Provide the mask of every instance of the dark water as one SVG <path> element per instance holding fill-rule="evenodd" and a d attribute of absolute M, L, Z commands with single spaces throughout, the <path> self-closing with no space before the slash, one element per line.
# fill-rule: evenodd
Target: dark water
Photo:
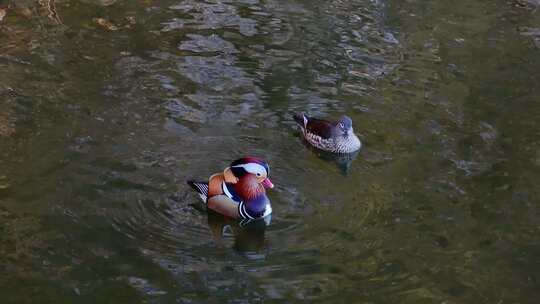
<path fill-rule="evenodd" d="M 207 1 L 153 0 L 137 1 L 93 0 L 33 1 L 0 1 L 5 14 L 0 23 L 0 296 L 4 303 L 533 303 L 540 297 L 540 214 L 538 181 L 540 177 L 540 2 L 531 0 L 439 1 L 283 1 L 279 0 Z M 276 187 L 270 194 L 275 212 L 269 229 L 240 227 L 203 211 L 184 181 L 217 172 L 236 157 L 248 154 L 266 158 Z M 290 115 L 296 110 L 333 118 L 348 112 L 365 146 L 351 163 L 329 158 L 305 147 L 299 139 Z"/>

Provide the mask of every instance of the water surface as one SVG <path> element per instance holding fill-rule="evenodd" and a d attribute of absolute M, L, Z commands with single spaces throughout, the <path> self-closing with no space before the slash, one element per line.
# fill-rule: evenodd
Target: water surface
<path fill-rule="evenodd" d="M 533 303 L 540 295 L 539 235 L 540 116 L 540 14 L 537 1 L 283 1 L 279 0 L 207 1 L 153 0 L 144 1 L 100 0 L 26 1 L 0 1 L 5 16 L 0 21 L 0 224 L 0 297 L 3 303 Z M 270 227 L 241 227 L 203 210 L 185 180 L 205 178 L 241 155 L 258 155 L 270 162 L 272 178 L 277 187 L 269 193 L 274 211 Z M 295 110 L 332 118 L 348 112 L 365 147 L 348 165 L 307 148 L 300 139 L 291 115 Z"/>

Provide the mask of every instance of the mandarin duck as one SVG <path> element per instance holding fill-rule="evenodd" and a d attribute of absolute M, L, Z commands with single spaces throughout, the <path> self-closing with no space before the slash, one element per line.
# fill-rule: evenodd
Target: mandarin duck
<path fill-rule="evenodd" d="M 268 177 L 269 171 L 269 167 L 267 163 L 259 158 L 251 157 L 244 157 L 234 161 L 223 172 L 211 175 L 208 182 L 187 181 L 188 183 L 199 195 L 208 208 L 218 213 L 234 219 L 250 220 L 264 218 L 271 214 L 272 210 L 269 199 L 266 195 L 265 189 L 275 187 Z"/>
<path fill-rule="evenodd" d="M 326 120 L 309 117 L 303 113 L 294 114 L 294 119 L 300 127 L 307 142 L 321 150 L 334 153 L 351 153 L 361 149 L 361 143 L 359 139 L 353 131 L 351 118 L 345 115 L 335 122 L 331 122 Z"/>

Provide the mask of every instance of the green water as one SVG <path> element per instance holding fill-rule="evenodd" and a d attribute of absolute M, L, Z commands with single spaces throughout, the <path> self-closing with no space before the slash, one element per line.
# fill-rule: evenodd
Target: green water
<path fill-rule="evenodd" d="M 0 6 L 6 13 L 0 23 L 0 303 L 537 303 L 540 296 L 540 189 L 537 185 L 540 175 L 540 11 L 536 0 L 377 1 L 317 1 L 245 0 L 241 1 L 113 0 L 1 1 Z M 211 233 L 229 222 L 204 211 L 185 180 L 206 178 L 242 155 L 256 155 L 267 159 L 276 188 L 269 192 L 274 212 L 269 228 L 242 229 L 233 223 L 220 238 Z M 333 159 L 309 149 L 301 141 L 290 114 L 301 110 L 317 116 L 336 117 L 348 113 L 364 146 L 354 160 Z"/>

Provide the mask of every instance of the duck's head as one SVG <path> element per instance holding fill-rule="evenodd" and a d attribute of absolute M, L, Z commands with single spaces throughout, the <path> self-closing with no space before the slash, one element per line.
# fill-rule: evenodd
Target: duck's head
<path fill-rule="evenodd" d="M 236 177 L 240 180 L 252 180 L 262 185 L 266 188 L 273 188 L 274 186 L 268 177 L 269 173 L 269 167 L 267 163 L 263 160 L 255 157 L 245 157 L 236 160 L 231 163 L 230 168 L 235 177 Z"/>
<path fill-rule="evenodd" d="M 337 123 L 337 126 L 342 135 L 346 137 L 350 134 L 353 133 L 352 120 L 349 116 L 345 115 L 343 115 Z"/>

